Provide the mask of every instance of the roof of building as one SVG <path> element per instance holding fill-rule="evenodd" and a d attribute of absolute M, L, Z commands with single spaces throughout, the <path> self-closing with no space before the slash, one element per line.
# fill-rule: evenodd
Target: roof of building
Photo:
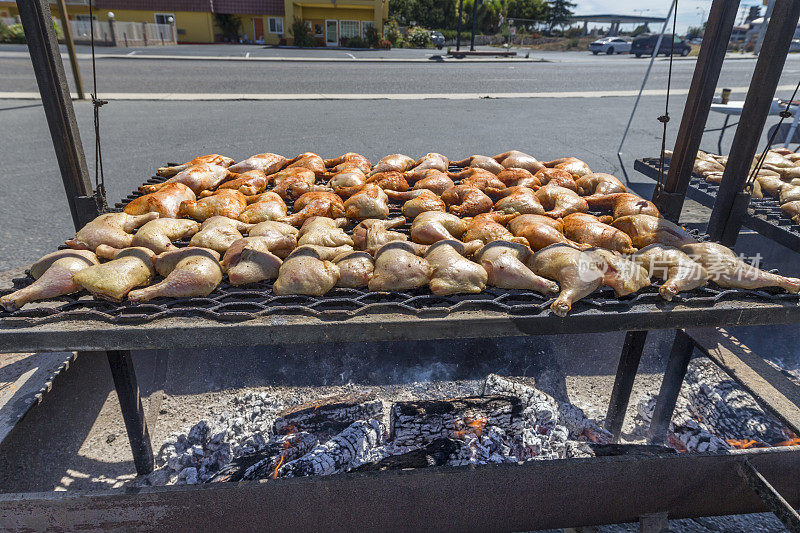
<path fill-rule="evenodd" d="M 660 17 L 649 17 L 630 15 L 604 14 L 594 14 L 590 15 L 574 15 L 570 17 L 573 21 L 590 22 L 604 22 L 613 23 L 617 22 L 624 23 L 650 23 L 663 22 L 667 19 Z"/>
<path fill-rule="evenodd" d="M 222 14 L 254 14 L 283 12 L 284 5 L 282 0 L 95 0 L 95 7 L 99 9 L 121 9 L 159 11 L 168 13 L 178 11 L 208 12 Z"/>

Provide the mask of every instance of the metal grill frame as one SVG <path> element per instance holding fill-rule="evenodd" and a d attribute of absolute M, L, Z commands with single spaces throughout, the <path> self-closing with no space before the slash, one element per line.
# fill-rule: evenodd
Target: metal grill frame
<path fill-rule="evenodd" d="M 743 219 L 743 225 L 772 240 L 796 252 L 800 252 L 800 226 L 784 213 L 775 199 L 771 197 L 760 198 L 752 198 Z M 706 207 L 713 208 L 719 188 L 719 184 L 706 182 L 700 175 L 692 174 L 689 183 L 686 196 Z M 635 160 L 634 169 L 650 179 L 657 180 L 659 176 L 658 167 L 659 158 L 643 158 Z M 665 167 L 669 167 L 669 158 L 665 162 Z"/>

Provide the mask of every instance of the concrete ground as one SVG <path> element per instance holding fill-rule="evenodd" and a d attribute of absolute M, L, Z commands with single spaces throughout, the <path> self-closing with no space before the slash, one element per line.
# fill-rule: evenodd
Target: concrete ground
<path fill-rule="evenodd" d="M 114 101 L 101 109 L 101 134 L 109 201 L 126 195 L 167 161 L 183 162 L 201 153 L 219 152 L 239 158 L 266 150 L 291 155 L 310 149 L 328 157 L 355 150 L 373 159 L 395 151 L 415 156 L 436 150 L 454 158 L 520 149 L 545 159 L 574 154 L 595 169 L 624 177 L 615 154 L 633 102 L 627 91 L 638 89 L 647 61 L 624 56 L 538 54 L 550 63 L 490 64 L 294 64 L 102 58 L 98 62 L 100 92 L 154 93 L 369 93 L 373 101 L 233 101 L 197 102 L 156 100 Z M 621 334 L 602 335 L 393 345 L 385 344 L 213 351 L 171 351 L 165 378 L 161 377 L 154 353 L 135 354 L 137 370 L 152 422 L 151 433 L 156 449 L 169 433 L 194 424 L 216 406 L 224 406 L 243 386 L 268 390 L 289 385 L 410 384 L 427 376 L 439 380 L 479 378 L 490 372 L 534 376 L 545 391 L 572 399 L 595 417 L 603 417 L 622 340 Z M 0 490 L 5 492 L 97 489 L 119 485 L 132 477 L 133 465 L 105 359 L 96 353 L 79 356 L 57 385 L 0 446 L 0 454 L 10 467 L 0 469 Z M 0 100 L 0 115 L 6 135 L 0 136 L 0 158 L 7 186 L 0 197 L 0 271 L 25 266 L 70 236 L 72 228 L 41 103 L 35 100 Z M 664 95 L 644 96 L 623 151 L 629 187 L 647 197 L 653 183 L 632 170 L 633 159 L 658 154 L 662 137 L 656 117 L 663 113 Z M 776 326 L 736 330 L 769 357 L 800 367 L 800 330 Z M 375 52 L 284 50 L 235 45 L 222 47 L 177 47 L 182 54 L 211 55 L 218 54 L 293 57 L 347 57 L 364 57 Z M 3 45 L 0 49 L 0 92 L 37 91 L 28 58 L 19 56 L 20 49 Z M 651 334 L 634 396 L 658 386 L 670 340 L 668 333 Z M 604 93 L 604 97 L 424 100 L 425 93 L 560 92 Z M 800 268 L 795 255 L 752 234 L 742 237 L 740 250 L 765 254 L 769 265 L 795 275 Z M 687 525 L 685 531 L 776 529 L 773 518 L 760 516 L 737 525 L 736 521 L 699 526 Z M 88 102 L 74 103 L 89 166 L 93 168 L 92 108 Z M 754 60 L 727 62 L 719 86 L 747 86 Z M 694 61 L 675 62 L 674 87 L 686 91 Z M 672 97 L 668 147 L 673 142 L 686 92 Z M 683 221 L 703 223 L 709 211 L 688 201 Z M 648 88 L 664 89 L 666 62 L 658 61 Z M 795 84 L 800 63 L 790 57 L 781 85 Z M 390 57 L 424 58 L 435 51 L 393 50 Z M 152 55 L 176 52 L 171 47 L 130 52 Z M 385 94 L 416 94 L 409 100 L 380 100 Z M 715 151 L 716 136 L 706 136 L 702 148 Z M 382 358 L 401 358 L 416 354 L 410 361 L 389 365 Z M 88 89 L 91 80 L 86 59 L 80 61 Z M 712 114 L 707 127 L 719 127 L 723 116 Z M 499 351 L 503 356 L 490 362 L 487 358 Z M 733 130 L 722 148 L 727 151 Z"/>

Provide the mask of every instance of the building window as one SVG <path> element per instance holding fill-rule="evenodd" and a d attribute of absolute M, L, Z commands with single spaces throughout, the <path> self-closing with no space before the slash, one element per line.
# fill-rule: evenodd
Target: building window
<path fill-rule="evenodd" d="M 367 28 L 372 27 L 374 27 L 374 21 L 362 21 L 361 24 L 361 36 L 365 38 L 366 34 Z"/>
<path fill-rule="evenodd" d="M 348 39 L 360 36 L 360 25 L 359 21 L 341 20 L 340 23 L 340 37 L 343 39 Z"/>
<path fill-rule="evenodd" d="M 276 34 L 283 34 L 284 32 L 283 21 L 283 17 L 268 17 L 268 23 L 269 33 Z"/>
<path fill-rule="evenodd" d="M 155 13 L 154 18 L 155 16 L 155 23 L 158 24 L 168 25 L 173 23 L 175 20 L 174 14 L 166 13 Z M 170 23 L 170 17 L 173 20 Z"/>

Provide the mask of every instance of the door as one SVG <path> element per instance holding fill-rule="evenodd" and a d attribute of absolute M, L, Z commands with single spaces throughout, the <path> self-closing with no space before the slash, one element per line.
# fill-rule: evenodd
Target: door
<path fill-rule="evenodd" d="M 254 37 L 256 42 L 264 42 L 264 32 L 263 17 L 254 17 L 253 20 Z"/>
<path fill-rule="evenodd" d="M 339 46 L 338 25 L 338 20 L 325 20 L 326 38 L 326 46 Z"/>

